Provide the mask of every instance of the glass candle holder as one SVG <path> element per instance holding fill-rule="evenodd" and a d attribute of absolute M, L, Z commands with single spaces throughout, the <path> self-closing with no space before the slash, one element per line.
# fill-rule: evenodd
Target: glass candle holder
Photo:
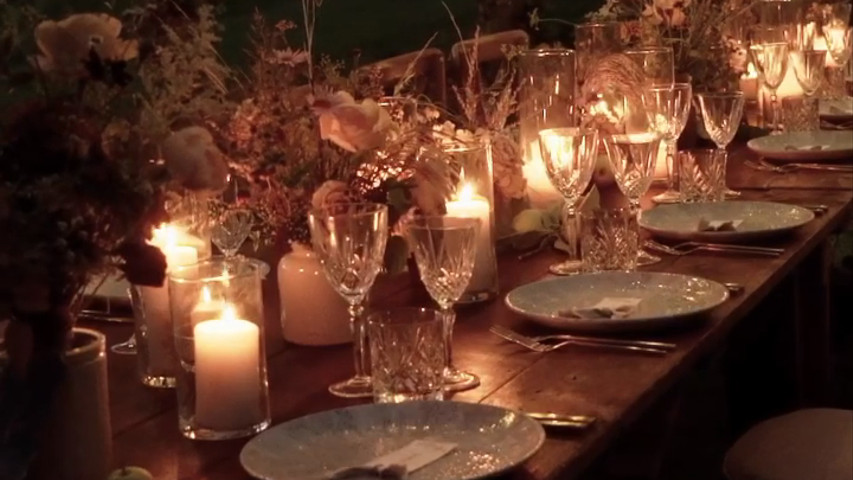
<path fill-rule="evenodd" d="M 527 194 L 532 207 L 543 209 L 561 201 L 562 197 L 553 187 L 547 176 L 541 157 L 539 142 L 539 132 L 545 129 L 577 126 L 575 107 L 576 69 L 575 51 L 566 49 L 542 49 L 523 52 L 519 57 L 519 138 L 523 159 L 523 174 L 527 182 Z"/>
<path fill-rule="evenodd" d="M 212 252 L 211 240 L 213 223 L 209 214 L 210 202 L 207 197 L 192 193 L 186 193 L 178 197 L 166 200 L 166 210 L 170 220 L 169 224 L 175 228 L 180 237 L 181 244 L 192 246 L 197 250 L 199 259 L 211 258 Z"/>
<path fill-rule="evenodd" d="M 452 147 L 446 151 L 452 166 L 458 173 L 458 181 L 451 198 L 445 205 L 447 214 L 454 217 L 478 219 L 480 223 L 476 246 L 476 257 L 472 277 L 464 294 L 458 303 L 471 303 L 489 300 L 497 296 L 498 286 L 497 265 L 495 247 L 496 231 L 495 233 L 493 182 L 491 150 L 487 142 L 483 143 Z"/>
<path fill-rule="evenodd" d="M 158 388 L 173 388 L 179 366 L 175 351 L 168 285 L 157 287 L 132 285 L 130 289 L 132 306 L 134 315 L 137 362 L 138 373 L 143 384 Z M 166 258 L 167 271 L 184 266 L 194 264 L 210 255 L 209 240 L 205 250 L 203 242 L 199 237 L 189 234 L 187 230 L 170 223 L 155 229 L 151 244 L 159 248 Z"/>
<path fill-rule="evenodd" d="M 256 263 L 239 257 L 211 259 L 194 265 L 173 269 L 169 276 L 169 296 L 174 329 L 175 347 L 180 364 L 176 383 L 180 433 L 191 439 L 218 440 L 244 437 L 258 433 L 270 425 L 270 416 L 264 340 L 264 320 L 260 273 Z"/>

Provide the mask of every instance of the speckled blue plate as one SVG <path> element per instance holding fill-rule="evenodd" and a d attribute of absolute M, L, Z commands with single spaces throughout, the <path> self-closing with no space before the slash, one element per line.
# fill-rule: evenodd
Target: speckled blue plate
<path fill-rule="evenodd" d="M 520 413 L 494 406 L 448 401 L 444 402 L 412 402 L 397 404 L 371 404 L 326 411 L 295 419 L 276 426 L 260 434 L 246 444 L 240 454 L 240 462 L 249 474 L 262 480 L 322 480 L 338 469 L 361 465 L 373 459 L 402 447 L 417 439 L 429 438 L 458 444 L 454 451 L 410 474 L 409 480 L 460 480 L 477 479 L 500 473 L 519 465 L 535 453 L 544 442 L 545 432 L 539 423 Z"/>
<path fill-rule="evenodd" d="M 702 278 L 678 274 L 650 272 L 601 272 L 548 279 L 524 285 L 513 290 L 507 295 L 505 302 L 510 309 L 537 323 L 554 328 L 587 332 L 613 332 L 647 330 L 684 322 L 723 303 L 728 297 L 728 291 L 722 284 Z M 625 318 L 568 318 L 557 313 L 574 308 L 587 308 L 605 298 L 635 298 L 641 300 L 636 309 Z"/>

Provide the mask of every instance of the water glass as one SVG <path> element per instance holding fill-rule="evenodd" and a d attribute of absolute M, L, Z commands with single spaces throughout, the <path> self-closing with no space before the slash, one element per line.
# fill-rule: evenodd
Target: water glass
<path fill-rule="evenodd" d="M 648 47 L 640 47 L 627 50 L 624 53 L 642 69 L 645 76 L 646 84 L 652 86 L 661 86 L 672 85 L 675 79 L 674 68 L 674 55 L 672 47 L 664 47 L 650 46 Z"/>
<path fill-rule="evenodd" d="M 632 271 L 636 269 L 639 251 L 639 230 L 636 211 L 630 208 L 600 209 L 581 212 L 580 216 L 581 232 L 581 248 L 584 261 L 584 270 L 588 272 L 596 272 L 612 270 Z"/>
<path fill-rule="evenodd" d="M 443 400 L 443 378 L 445 359 L 444 317 L 438 310 L 422 308 L 400 308 L 391 310 L 374 312 L 368 316 L 367 327 L 370 340 L 370 352 L 373 389 L 373 398 L 376 403 L 397 403 L 416 400 Z"/>
<path fill-rule="evenodd" d="M 786 98 L 781 100 L 782 110 L 782 124 L 786 132 L 809 131 L 816 131 L 820 129 L 819 106 L 817 97 L 805 97 L 803 98 Z"/>
<path fill-rule="evenodd" d="M 679 152 L 677 156 L 678 167 L 681 174 L 680 183 L 680 191 L 683 202 L 716 202 L 724 200 L 725 188 L 725 153 L 716 149 L 699 149 Z"/>
<path fill-rule="evenodd" d="M 617 22 L 606 22 L 604 23 L 583 23 L 575 26 L 574 45 L 578 61 L 577 67 L 579 84 L 583 82 L 587 68 L 597 59 L 609 54 L 617 53 L 623 48 L 620 36 L 621 24 Z"/>
<path fill-rule="evenodd" d="M 750 46 L 750 55 L 755 66 L 761 76 L 764 84 L 770 92 L 770 96 L 772 112 L 772 128 L 774 132 L 780 131 L 779 116 L 779 107 L 777 99 L 777 91 L 787 74 L 789 53 L 789 45 L 787 41 L 778 41 L 755 44 Z"/>
<path fill-rule="evenodd" d="M 673 203 L 678 201 L 679 196 L 677 190 L 678 173 L 675 167 L 675 154 L 677 150 L 677 141 L 685 127 L 689 116 L 692 103 L 692 87 L 690 83 L 675 83 L 670 86 L 656 86 L 643 89 L 643 103 L 650 115 L 653 128 L 662 136 L 666 149 L 666 157 L 667 191 L 654 197 L 655 203 Z M 657 166 L 656 171 L 661 170 Z"/>
<path fill-rule="evenodd" d="M 790 57 L 795 76 L 798 82 L 802 88 L 806 97 L 811 97 L 819 90 L 823 82 L 826 59 L 826 52 L 818 50 L 799 50 L 790 52 Z"/>

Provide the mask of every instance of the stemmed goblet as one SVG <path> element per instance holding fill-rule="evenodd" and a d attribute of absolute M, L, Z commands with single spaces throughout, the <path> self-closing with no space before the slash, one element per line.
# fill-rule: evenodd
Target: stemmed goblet
<path fill-rule="evenodd" d="M 850 61 L 853 50 L 853 31 L 850 27 L 851 8 L 853 7 L 850 2 L 838 2 L 823 6 L 822 31 L 826 42 L 827 50 L 837 67 L 830 69 L 830 92 L 832 96 L 839 97 L 844 95 L 844 68 L 847 62 Z"/>
<path fill-rule="evenodd" d="M 420 277 L 433 300 L 437 303 L 444 317 L 445 355 L 444 385 L 447 391 L 460 391 L 476 387 L 480 382 L 476 375 L 460 371 L 454 367 L 452 360 L 452 332 L 455 321 L 454 303 L 460 299 L 472 277 L 476 255 L 478 229 L 482 227 L 477 219 L 442 216 L 416 216 L 406 223 L 406 232 L 418 266 Z"/>
<path fill-rule="evenodd" d="M 726 147 L 733 139 L 741 122 L 745 100 L 743 92 L 723 92 L 721 93 L 700 93 L 698 97 L 699 105 L 705 129 L 711 139 L 716 145 L 724 159 L 722 171 L 726 171 L 727 156 Z M 727 188 L 725 194 L 731 196 L 736 196 L 740 193 L 732 191 Z"/>
<path fill-rule="evenodd" d="M 623 194 L 627 197 L 632 209 L 636 214 L 638 221 L 641 214 L 640 199 L 648 190 L 652 182 L 655 163 L 662 139 L 661 135 L 653 129 L 647 132 L 627 134 L 606 135 L 602 137 L 604 147 L 618 187 Z M 659 262 L 660 258 L 639 249 L 638 265 L 647 265 Z M 634 233 L 639 237 L 639 230 Z"/>
<path fill-rule="evenodd" d="M 803 101 L 806 106 L 811 106 L 811 99 L 817 92 L 823 83 L 826 55 L 825 51 L 807 50 L 800 50 L 796 51 L 792 51 L 790 55 L 792 65 L 796 78 L 804 93 L 805 97 Z M 819 121 L 817 112 L 817 107 L 814 107 L 813 114 L 810 118 L 810 130 L 815 130 L 819 129 Z"/>
<path fill-rule="evenodd" d="M 251 232 L 253 221 L 253 214 L 250 210 L 242 209 L 227 209 L 221 216 L 220 220 L 214 225 L 211 234 L 211 240 L 222 252 L 225 257 L 232 257 L 235 255 Z"/>
<path fill-rule="evenodd" d="M 777 91 L 785 77 L 788 66 L 789 46 L 786 41 L 775 41 L 773 42 L 761 43 L 755 44 L 750 46 L 750 55 L 757 70 L 763 79 L 764 84 L 770 91 L 770 95 L 772 114 L 772 133 L 781 133 L 779 109 Z"/>
<path fill-rule="evenodd" d="M 354 355 L 355 375 L 347 380 L 330 386 L 329 391 L 336 396 L 352 398 L 373 396 L 372 387 L 366 367 L 365 343 L 366 339 L 363 315 L 365 299 L 383 265 L 384 254 L 388 236 L 388 210 L 386 205 L 371 203 L 342 204 L 310 211 L 308 217 L 313 247 L 323 267 L 325 275 L 332 286 L 347 302 L 354 339 L 353 351 Z"/>
<path fill-rule="evenodd" d="M 579 254 L 578 225 L 576 212 L 583 194 L 590 182 L 594 171 L 598 146 L 598 131 L 594 129 L 568 128 L 545 129 L 539 133 L 541 154 L 549 180 L 557 191 L 564 197 L 563 210 L 563 222 L 565 237 L 569 252 L 569 260 L 549 267 L 550 272 L 557 275 L 568 275 L 581 272 L 582 262 Z"/>
<path fill-rule="evenodd" d="M 692 99 L 692 87 L 690 83 L 675 83 L 671 86 L 655 86 L 646 88 L 643 93 L 643 103 L 649 115 L 652 126 L 657 132 L 661 134 L 666 148 L 667 184 L 667 191 L 652 198 L 657 203 L 673 203 L 679 201 L 680 195 L 675 189 L 678 176 L 676 169 L 675 158 L 677 147 L 677 141 L 685 127 L 689 116 Z"/>

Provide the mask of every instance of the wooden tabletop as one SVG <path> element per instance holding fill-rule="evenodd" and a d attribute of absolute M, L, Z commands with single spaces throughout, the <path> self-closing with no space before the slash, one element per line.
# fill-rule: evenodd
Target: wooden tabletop
<path fill-rule="evenodd" d="M 723 282 L 738 282 L 745 286 L 744 293 L 733 297 L 690 328 L 660 334 L 656 337 L 679 344 L 677 351 L 664 357 L 619 353 L 593 349 L 571 348 L 545 354 L 532 353 L 488 333 L 490 324 L 501 324 L 525 332 L 539 331 L 503 306 L 503 296 L 514 287 L 545 277 L 548 265 L 559 259 L 559 255 L 548 251 L 523 261 L 510 254 L 500 261 L 501 295 L 496 301 L 462 309 L 455 329 L 454 353 L 457 366 L 480 375 L 482 386 L 455 396 L 454 400 L 480 402 L 531 411 L 550 411 L 597 416 L 600 421 L 584 434 L 550 435 L 540 452 L 506 478 L 531 479 L 574 478 L 656 399 L 690 369 L 701 356 L 721 346 L 728 332 L 849 218 L 853 188 L 829 190 L 800 187 L 793 189 L 762 188 L 763 178 L 739 177 L 735 180 L 759 183 L 754 189 L 742 187 L 744 199 L 776 201 L 797 204 L 826 204 L 830 210 L 789 236 L 767 244 L 786 248 L 782 257 L 770 258 L 700 254 L 667 258 L 647 270 L 692 274 Z M 178 433 L 174 391 L 145 388 L 137 379 L 135 357 L 110 354 L 108 362 L 115 463 L 145 466 L 159 479 L 248 479 L 237 458 L 245 440 L 209 442 L 187 440 Z M 352 374 L 350 347 L 311 348 L 286 345 L 281 339 L 277 308 L 269 308 L 266 329 L 272 418 L 274 425 L 313 412 L 356 404 L 353 400 L 338 399 L 327 392 L 327 386 Z M 397 277 L 378 286 L 373 303 L 384 306 L 430 304 L 424 292 Z M 107 333 L 109 345 L 125 340 L 133 330 L 128 324 L 86 323 Z M 837 185 L 833 173 L 823 173 L 820 181 L 817 176 L 799 181 L 809 185 Z M 278 304 L 274 285 L 266 285 L 265 300 L 268 306 Z"/>

